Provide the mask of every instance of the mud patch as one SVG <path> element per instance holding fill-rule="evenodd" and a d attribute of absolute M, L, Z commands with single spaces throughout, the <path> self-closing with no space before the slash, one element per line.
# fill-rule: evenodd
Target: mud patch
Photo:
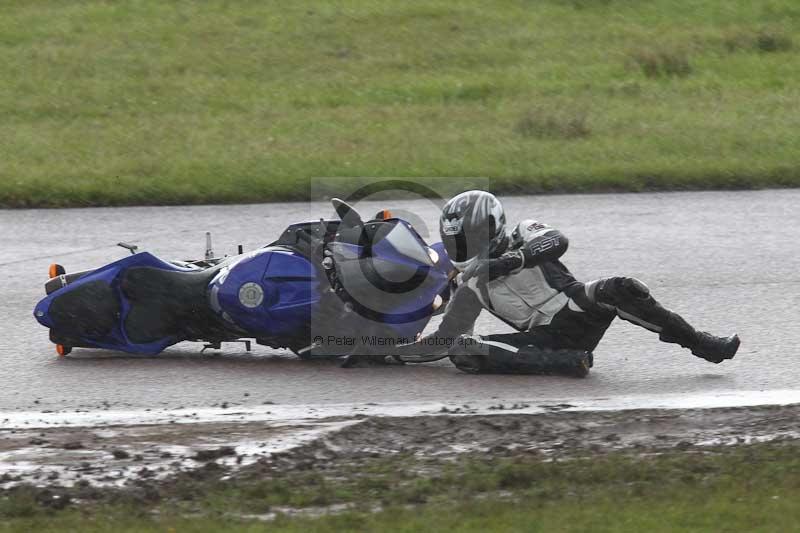
<path fill-rule="evenodd" d="M 570 411 L 566 406 L 533 414 L 515 413 L 514 405 L 482 415 L 442 413 L 434 416 L 396 417 L 343 417 L 293 422 L 246 422 L 75 427 L 0 430 L 0 489 L 29 484 L 41 488 L 116 488 L 122 490 L 175 485 L 175 479 L 196 477 L 223 480 L 239 477 L 277 476 L 295 470 L 313 471 L 330 469 L 332 465 L 352 465 L 368 459 L 403 455 L 433 461 L 447 462 L 464 454 L 482 454 L 501 457 L 535 453 L 545 458 L 607 453 L 627 449 L 644 454 L 672 449 L 683 450 L 800 438 L 800 405 L 682 410 Z"/>
<path fill-rule="evenodd" d="M 290 468 L 292 463 L 311 469 L 321 464 L 400 454 L 448 460 L 463 454 L 475 453 L 496 456 L 511 456 L 519 454 L 536 454 L 554 457 L 589 455 L 629 450 L 644 454 L 674 449 L 681 450 L 717 446 L 744 445 L 752 443 L 800 439 L 800 406 L 704 409 L 700 410 L 641 410 L 610 412 L 577 412 L 559 411 L 532 415 L 518 414 L 392 418 L 386 417 L 368 418 L 359 423 L 325 435 L 277 457 L 285 463 L 281 468 Z"/>
<path fill-rule="evenodd" d="M 294 423 L 226 423 L 142 425 L 99 427 L 65 427 L 30 430 L 0 430 L 0 489 L 22 484 L 38 486 L 70 487 L 74 486 L 123 487 L 144 479 L 156 481 L 204 467 L 211 463 L 223 468 L 247 466 L 268 455 L 290 449 L 317 438 L 323 433 L 337 430 L 356 421 L 335 419 Z"/>

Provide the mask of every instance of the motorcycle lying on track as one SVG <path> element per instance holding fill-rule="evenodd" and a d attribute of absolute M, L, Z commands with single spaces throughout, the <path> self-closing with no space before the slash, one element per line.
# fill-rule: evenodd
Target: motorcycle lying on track
<path fill-rule="evenodd" d="M 36 305 L 33 316 L 47 329 L 59 355 L 67 355 L 75 348 L 92 348 L 153 355 L 181 341 L 204 341 L 206 348 L 220 348 L 222 342 L 245 342 L 249 351 L 251 340 L 275 348 L 288 348 L 301 357 L 348 355 L 358 351 L 369 352 L 372 344 L 413 342 L 431 318 L 449 297 L 454 269 L 440 242 L 429 246 L 407 221 L 393 217 L 385 210 L 366 222 L 352 207 L 338 199 L 331 200 L 340 220 L 323 220 L 293 224 L 286 229 L 277 240 L 255 251 L 215 259 L 208 240 L 206 258 L 194 261 L 166 261 L 121 242 L 133 254 L 97 269 L 67 274 L 61 265 L 53 264 L 45 288 L 47 296 Z"/>

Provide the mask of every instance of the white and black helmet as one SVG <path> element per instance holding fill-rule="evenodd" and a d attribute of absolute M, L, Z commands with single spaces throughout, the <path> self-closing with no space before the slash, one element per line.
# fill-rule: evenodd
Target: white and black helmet
<path fill-rule="evenodd" d="M 471 261 L 477 258 L 487 258 L 506 245 L 506 218 L 502 205 L 494 195 L 485 191 L 473 190 L 459 194 L 448 201 L 443 208 L 440 220 L 440 236 L 450 259 L 459 270 L 464 270 Z"/>

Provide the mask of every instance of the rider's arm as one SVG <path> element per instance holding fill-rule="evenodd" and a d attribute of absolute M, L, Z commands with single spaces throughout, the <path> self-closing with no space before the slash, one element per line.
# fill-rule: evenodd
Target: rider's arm
<path fill-rule="evenodd" d="M 483 307 L 476 293 L 469 287 L 462 285 L 455 292 L 446 309 L 441 323 L 436 331 L 412 344 L 397 347 L 397 355 L 404 356 L 434 355 L 443 354 L 451 347 L 459 335 L 470 332 Z"/>
<path fill-rule="evenodd" d="M 468 287 L 463 285 L 457 288 L 447 307 L 442 320 L 436 332 L 431 334 L 442 337 L 456 337 L 471 330 L 483 307 L 475 291 Z"/>
<path fill-rule="evenodd" d="M 568 245 L 568 239 L 558 230 L 532 220 L 524 220 L 516 227 L 511 237 L 511 245 L 513 249 L 497 258 L 475 262 L 466 269 L 462 277 L 463 282 L 474 276 L 481 277 L 488 276 L 488 280 L 494 279 L 518 272 L 525 268 L 531 268 L 557 259 L 566 252 Z"/>

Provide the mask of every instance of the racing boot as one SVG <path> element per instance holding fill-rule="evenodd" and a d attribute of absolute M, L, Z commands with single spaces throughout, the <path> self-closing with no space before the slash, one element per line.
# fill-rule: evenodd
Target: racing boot
<path fill-rule="evenodd" d="M 475 335 L 461 335 L 447 353 L 450 360 L 458 369 L 466 373 L 475 374 L 485 373 L 487 370 L 487 358 L 489 354 L 488 347 L 482 343 L 479 336 Z"/>
<path fill-rule="evenodd" d="M 585 378 L 589 373 L 590 369 L 593 365 L 593 354 L 590 352 L 581 352 L 576 359 L 574 366 L 568 371 L 568 375 L 579 378 Z"/>
<path fill-rule="evenodd" d="M 516 374 L 556 374 L 582 378 L 587 376 L 593 364 L 593 355 L 588 351 L 563 349 L 559 350 L 544 349 L 531 345 L 515 348 L 511 346 L 507 348 L 502 347 L 503 343 L 484 342 L 480 336 L 461 336 L 448 353 L 451 361 L 458 369 L 467 373 Z"/>
<path fill-rule="evenodd" d="M 669 323 L 663 329 L 659 335 L 660 340 L 671 343 L 675 343 L 691 350 L 692 354 L 713 363 L 718 364 L 727 359 L 733 359 L 740 345 L 740 340 L 737 334 L 726 337 L 718 337 L 705 332 L 696 330 L 677 314 L 671 313 Z"/>
<path fill-rule="evenodd" d="M 717 364 L 727 359 L 732 359 L 736 353 L 740 345 L 740 340 L 737 334 L 726 337 L 717 337 L 705 332 L 697 332 L 697 339 L 694 345 L 690 349 L 693 354 L 710 362 Z"/>

